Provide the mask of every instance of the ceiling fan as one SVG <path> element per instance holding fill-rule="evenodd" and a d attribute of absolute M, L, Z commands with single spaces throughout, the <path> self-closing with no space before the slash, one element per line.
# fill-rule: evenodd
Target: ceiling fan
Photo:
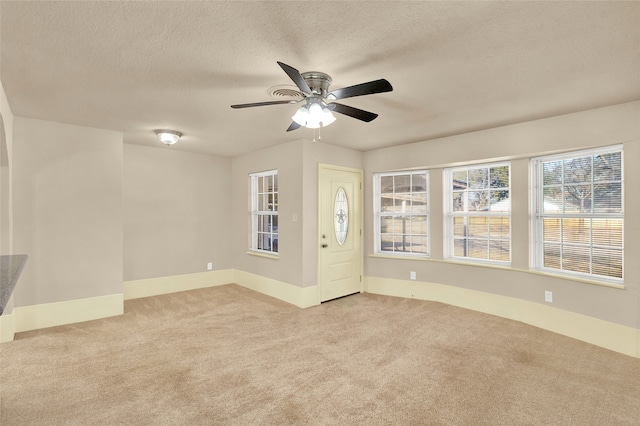
<path fill-rule="evenodd" d="M 299 88 L 302 99 L 298 100 L 281 100 L 231 105 L 233 109 L 282 104 L 295 104 L 305 101 L 304 105 L 297 110 L 296 114 L 292 117 L 293 121 L 286 131 L 288 132 L 302 127 L 313 128 L 325 127 L 335 121 L 332 112 L 343 114 L 368 123 L 379 115 L 374 113 L 332 101 L 353 97 L 393 91 L 392 85 L 385 79 L 381 79 L 351 86 L 329 92 L 329 87 L 332 81 L 330 75 L 320 72 L 309 72 L 301 73 L 296 69 L 281 62 L 276 62 Z"/>

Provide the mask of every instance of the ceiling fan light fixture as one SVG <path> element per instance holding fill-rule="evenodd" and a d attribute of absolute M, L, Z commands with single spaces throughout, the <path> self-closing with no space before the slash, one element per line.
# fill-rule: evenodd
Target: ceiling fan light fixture
<path fill-rule="evenodd" d="M 309 117 L 309 110 L 304 106 L 300 108 L 299 108 L 292 118 L 292 120 L 301 126 L 306 126 L 307 121 Z"/>
<path fill-rule="evenodd" d="M 316 99 L 308 108 L 309 112 L 309 117 L 307 120 L 306 127 L 314 129 L 319 128 L 323 124 L 322 107 Z"/>
<path fill-rule="evenodd" d="M 309 119 L 306 124 L 306 126 L 307 128 L 316 129 L 321 127 L 321 122 L 318 120 L 313 119 Z"/>
<path fill-rule="evenodd" d="M 327 126 L 334 122 L 336 119 L 335 117 L 329 109 L 325 107 L 325 108 L 322 109 L 322 120 L 323 126 Z"/>
<path fill-rule="evenodd" d="M 183 133 L 177 131 L 169 130 L 156 130 L 155 132 L 160 142 L 168 146 L 177 143 Z"/>
<path fill-rule="evenodd" d="M 309 107 L 309 114 L 314 118 L 320 118 L 322 113 L 322 106 L 317 102 L 313 102 Z"/>
<path fill-rule="evenodd" d="M 317 98 L 308 98 L 305 106 L 300 107 L 292 118 L 294 122 L 302 126 L 313 129 L 327 126 L 336 120 L 331 111 L 327 108 L 326 104 Z"/>

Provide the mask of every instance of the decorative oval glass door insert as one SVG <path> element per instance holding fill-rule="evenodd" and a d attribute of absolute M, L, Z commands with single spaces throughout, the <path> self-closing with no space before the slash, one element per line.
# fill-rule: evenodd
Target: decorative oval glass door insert
<path fill-rule="evenodd" d="M 334 205 L 334 227 L 336 239 L 340 245 L 343 245 L 346 240 L 348 229 L 348 225 L 349 211 L 347 195 L 343 187 L 340 187 L 336 194 Z"/>

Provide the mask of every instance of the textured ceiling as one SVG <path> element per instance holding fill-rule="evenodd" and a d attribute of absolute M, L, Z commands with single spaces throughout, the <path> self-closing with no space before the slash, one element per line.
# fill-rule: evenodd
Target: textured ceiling
<path fill-rule="evenodd" d="M 472 131 L 640 99 L 640 2 L 225 2 L 98 2 L 14 2 L 1 0 L 0 5 L 0 74 L 14 115 L 121 131 L 126 143 L 159 146 L 152 130 L 171 127 L 186 134 L 174 149 L 230 156 L 288 141 L 313 138 L 313 131 L 305 128 L 285 133 L 297 106 L 281 105 L 235 110 L 228 107 L 232 104 L 273 100 L 266 91 L 272 86 L 293 84 L 275 61 L 282 61 L 302 71 L 322 71 L 332 76 L 334 89 L 386 77 L 394 87 L 393 92 L 346 99 L 342 103 L 381 114 L 368 124 L 339 114 L 335 123 L 321 131 L 322 141 L 363 151 Z"/>

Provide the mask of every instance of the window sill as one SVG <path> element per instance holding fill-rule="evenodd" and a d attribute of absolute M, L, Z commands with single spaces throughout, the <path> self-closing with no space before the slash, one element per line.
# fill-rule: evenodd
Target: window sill
<path fill-rule="evenodd" d="M 573 281 L 580 282 L 593 285 L 603 286 L 611 288 L 622 289 L 626 289 L 623 283 L 610 282 L 592 279 L 575 276 L 547 271 L 531 269 L 527 271 L 527 272 L 539 275 L 546 276 L 559 279 L 563 279 Z"/>
<path fill-rule="evenodd" d="M 430 260 L 429 256 L 419 255 L 399 255 L 401 254 L 395 255 L 389 254 L 375 253 L 377 254 L 369 255 L 369 257 L 374 258 L 390 259 L 403 260 Z"/>
<path fill-rule="evenodd" d="M 602 281 L 574 276 L 555 273 L 551 272 L 532 269 L 525 269 L 515 268 L 505 265 L 497 265 L 477 262 L 448 259 L 436 259 L 428 257 L 406 257 L 375 254 L 368 256 L 371 258 L 402 260 L 407 260 L 435 262 L 474 267 L 478 267 L 528 273 L 558 279 L 583 283 L 588 284 L 623 290 L 625 289 L 624 284 Z"/>
<path fill-rule="evenodd" d="M 443 259 L 443 261 L 450 263 L 464 265 L 469 265 L 487 267 L 496 269 L 509 270 L 517 270 L 511 267 L 511 262 L 503 261 L 493 261 L 481 259 L 469 258 L 468 259 L 457 257 L 450 257 L 452 258 Z"/>
<path fill-rule="evenodd" d="M 248 251 L 245 253 L 254 256 L 266 258 L 276 260 L 280 259 L 279 258 L 278 254 L 272 254 L 261 252 L 255 251 L 250 251 L 252 250 Z"/>

